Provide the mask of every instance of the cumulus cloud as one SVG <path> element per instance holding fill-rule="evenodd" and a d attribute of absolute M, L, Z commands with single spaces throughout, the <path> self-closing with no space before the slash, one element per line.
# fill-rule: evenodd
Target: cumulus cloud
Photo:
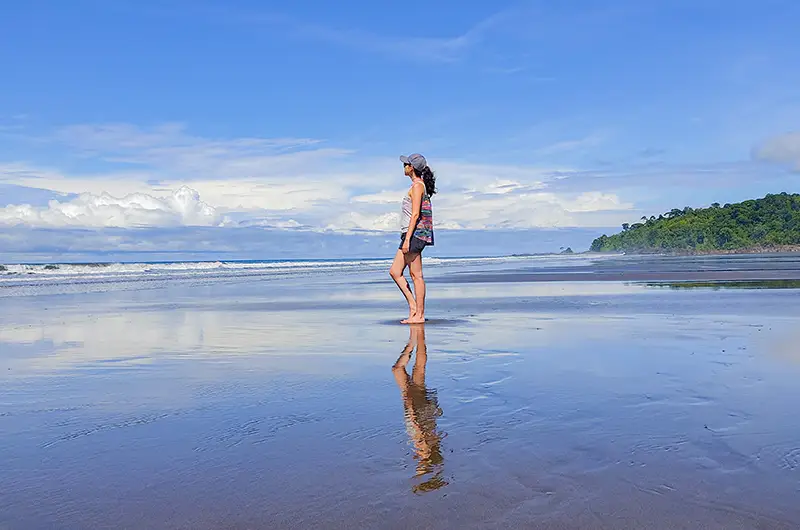
<path fill-rule="evenodd" d="M 582 193 L 573 199 L 575 200 L 567 201 L 564 205 L 566 211 L 573 212 L 596 212 L 614 210 L 629 210 L 634 206 L 629 203 L 622 203 L 617 195 L 609 193 L 605 193 L 596 191 Z"/>
<path fill-rule="evenodd" d="M 326 226 L 327 230 L 341 231 L 362 230 L 380 232 L 399 232 L 401 228 L 401 217 L 400 213 L 395 212 L 373 215 L 365 214 L 356 211 L 352 211 L 338 217 Z"/>
<path fill-rule="evenodd" d="M 0 209 L 0 224 L 9 225 L 23 225 L 42 227 L 99 227 L 184 226 L 222 226 L 230 222 L 213 207 L 201 201 L 197 191 L 185 186 L 174 191 L 171 195 L 162 198 L 142 193 L 137 193 L 115 198 L 105 192 L 99 195 L 84 193 L 69 201 L 50 200 L 46 206 L 18 205 L 10 205 Z"/>
<path fill-rule="evenodd" d="M 306 138 L 256 138 L 246 137 L 219 139 L 192 136 L 179 124 L 165 124 L 147 128 L 127 124 L 77 124 L 60 129 L 47 138 L 56 146 L 65 146 L 71 153 L 92 161 L 100 161 L 114 166 L 115 170 L 101 173 L 65 174 L 57 169 L 17 163 L 0 165 L 0 180 L 17 185 L 69 194 L 90 193 L 98 195 L 105 193 L 119 196 L 137 193 L 154 194 L 188 186 L 197 191 L 209 202 L 225 213 L 246 210 L 308 210 L 325 201 L 346 201 L 348 186 L 357 185 L 361 175 L 331 170 L 333 166 L 342 167 L 348 165 L 340 163 L 353 151 L 322 145 L 322 141 Z"/>
<path fill-rule="evenodd" d="M 0 213 L 0 223 L 39 226 L 120 226 L 232 225 L 327 231 L 361 231 L 390 232 L 398 230 L 400 202 L 409 184 L 396 157 L 374 157 L 354 152 L 307 138 L 207 138 L 191 135 L 180 123 L 141 127 L 128 124 L 83 124 L 60 129 L 46 137 L 56 149 L 67 147 L 68 154 L 91 161 L 91 172 L 64 172 L 55 167 L 42 167 L 20 162 L 0 165 L 0 183 L 65 195 L 45 204 L 32 205 L 22 200 L 8 200 Z M 619 215 L 632 207 L 607 188 L 598 191 L 597 181 L 583 181 L 577 189 L 563 189 L 564 178 L 575 174 L 574 168 L 476 164 L 469 161 L 438 159 L 433 164 L 441 193 L 435 199 L 436 226 L 441 229 L 482 229 L 578 226 L 605 226 L 626 220 Z M 175 189 L 191 189 L 190 197 L 179 200 L 168 196 Z"/>
<path fill-rule="evenodd" d="M 280 259 L 340 258 L 393 256 L 398 246 L 396 234 L 353 232 L 327 232 L 254 227 L 223 229 L 211 227 L 124 228 L 32 228 L 25 225 L 0 229 L 0 264 L 27 262 L 58 262 L 193 260 Z M 608 229 L 556 229 L 472 231 L 455 230 L 442 233 L 430 255 L 506 255 L 510 253 L 545 252 L 558 252 L 560 247 L 571 246 L 574 250 L 587 249 L 592 241 Z"/>
<path fill-rule="evenodd" d="M 546 191 L 547 185 L 538 180 L 526 183 L 508 178 L 489 178 L 492 172 L 487 171 L 482 179 L 469 179 L 465 187 L 437 195 L 433 197 L 435 225 L 441 229 L 514 229 L 579 226 L 594 227 L 614 226 L 629 218 L 633 204 L 621 200 L 616 194 L 597 191 L 558 194 Z M 400 228 L 399 204 L 406 189 L 398 189 L 354 196 L 351 200 L 354 210 L 335 219 L 328 228 L 396 231 Z"/>
<path fill-rule="evenodd" d="M 793 132 L 774 137 L 766 141 L 755 149 L 755 155 L 758 159 L 790 165 L 796 170 L 800 171 L 800 132 Z"/>
<path fill-rule="evenodd" d="M 443 222 L 465 229 L 522 229 L 535 227 L 604 226 L 615 225 L 616 221 L 628 217 L 632 204 L 624 203 L 614 194 L 591 192 L 579 194 L 574 196 L 525 190 L 517 193 L 476 194 L 465 201 L 461 201 L 456 198 L 444 197 L 438 203 L 436 214 Z"/>

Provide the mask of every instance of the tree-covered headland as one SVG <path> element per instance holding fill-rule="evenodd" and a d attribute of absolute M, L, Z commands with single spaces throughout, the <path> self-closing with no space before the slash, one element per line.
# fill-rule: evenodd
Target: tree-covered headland
<path fill-rule="evenodd" d="M 641 218 L 641 222 L 622 225 L 622 231 L 610 236 L 604 235 L 594 240 L 589 250 L 596 252 L 623 252 L 634 253 L 675 252 L 706 253 L 730 251 L 747 251 L 751 252 L 777 250 L 800 245 L 800 194 L 769 194 L 762 198 L 721 206 L 717 202 L 706 208 L 694 209 L 689 207 L 672 210 L 661 215 Z"/>

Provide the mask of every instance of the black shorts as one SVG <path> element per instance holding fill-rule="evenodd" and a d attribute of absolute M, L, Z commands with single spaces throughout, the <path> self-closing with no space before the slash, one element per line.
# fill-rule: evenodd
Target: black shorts
<path fill-rule="evenodd" d="M 428 244 L 427 242 L 412 235 L 409 245 L 409 253 L 421 253 Z M 402 249 L 406 237 L 406 233 L 401 233 L 399 249 Z"/>

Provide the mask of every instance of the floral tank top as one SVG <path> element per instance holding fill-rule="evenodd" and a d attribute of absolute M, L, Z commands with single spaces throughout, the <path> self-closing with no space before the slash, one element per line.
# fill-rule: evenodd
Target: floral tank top
<path fill-rule="evenodd" d="M 430 245 L 434 244 L 433 220 L 432 207 L 430 197 L 426 192 L 422 197 L 420 215 L 416 227 L 411 235 L 424 241 Z M 402 207 L 401 226 L 401 233 L 407 233 L 412 213 L 412 199 L 407 193 L 403 199 Z"/>

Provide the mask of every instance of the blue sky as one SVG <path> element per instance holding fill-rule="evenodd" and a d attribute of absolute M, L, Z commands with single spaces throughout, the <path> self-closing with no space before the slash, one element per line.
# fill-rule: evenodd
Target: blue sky
<path fill-rule="evenodd" d="M 571 244 L 588 246 L 592 237 L 639 218 L 679 207 L 731 202 L 797 188 L 800 165 L 800 39 L 800 4 L 790 0 L 692 0 L 533 2 L 408 1 L 400 3 L 222 0 L 34 0 L 6 5 L 0 23 L 0 232 L 5 242 L 2 259 L 13 260 L 43 247 L 86 253 L 80 241 L 92 229 L 95 252 L 177 251 L 204 234 L 210 251 L 235 248 L 237 257 L 269 258 L 269 249 L 250 250 L 261 233 L 301 232 L 290 250 L 300 258 L 311 241 L 348 237 L 376 242 L 364 253 L 389 251 L 397 229 L 399 201 L 406 184 L 397 155 L 422 151 L 437 174 L 440 192 L 434 202 L 440 255 L 481 254 L 482 237 L 463 237 L 471 232 L 517 234 L 491 253 L 513 253 L 539 237 L 538 252 L 566 246 L 544 235 L 556 227 Z"/>

